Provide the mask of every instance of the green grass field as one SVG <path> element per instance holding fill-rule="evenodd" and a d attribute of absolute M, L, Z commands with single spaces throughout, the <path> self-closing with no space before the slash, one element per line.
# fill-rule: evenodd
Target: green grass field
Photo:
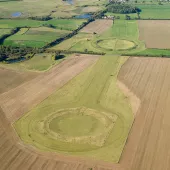
<path fill-rule="evenodd" d="M 74 30 L 78 28 L 82 23 L 86 21 L 87 20 L 81 19 L 78 20 L 74 19 L 54 19 L 46 21 L 40 21 L 28 19 L 14 19 L 16 20 L 8 19 L 0 19 L 0 28 L 8 28 L 25 27 L 42 27 L 44 25 L 48 25 L 50 24 L 59 29 L 68 30 Z"/>
<path fill-rule="evenodd" d="M 53 47 L 51 49 L 62 50 L 79 51 L 83 52 L 87 50 L 87 51 L 100 52 L 104 52 L 108 54 L 114 54 L 112 53 L 122 54 L 122 51 L 131 52 L 136 52 L 141 51 L 145 49 L 145 46 L 143 42 L 139 41 L 139 33 L 138 26 L 136 21 L 118 20 L 117 19 L 112 27 L 105 32 L 100 35 L 97 35 L 85 33 L 80 33 L 77 35 L 65 41 L 60 44 Z M 116 45 L 115 47 L 113 42 L 115 40 Z"/>
<path fill-rule="evenodd" d="M 167 4 L 163 3 L 163 5 L 153 4 L 133 4 L 142 10 L 140 14 L 141 19 L 170 19 L 170 4 Z M 107 12 L 106 15 L 109 16 L 117 16 L 115 17 L 119 16 L 121 20 L 125 20 L 125 14 L 119 14 Z M 131 18 L 132 19 L 137 19 L 137 14 L 128 14 Z"/>
<path fill-rule="evenodd" d="M 3 35 L 10 34 L 11 30 L 12 29 L 5 29 L 1 28 L 3 29 L 0 28 L 0 39 Z"/>
<path fill-rule="evenodd" d="M 25 18 L 39 16 L 46 16 L 51 15 L 52 17 L 59 18 L 68 18 L 73 17 L 73 16 L 82 14 L 84 8 L 92 6 L 93 7 L 94 6 L 101 7 L 107 3 L 107 0 L 90 0 L 92 1 L 87 0 L 83 0 L 79 1 L 80 0 L 74 0 L 74 4 L 72 5 L 71 5 L 66 1 L 62 1 L 50 0 L 50 2 L 44 0 L 34 1 L 18 1 L 12 0 L 14 1 L 4 0 L 5 1 L 0 0 L 0 17 L 5 18 L 12 18 L 12 14 L 16 12 L 20 12 L 23 14 L 19 17 L 21 18 Z"/>
<path fill-rule="evenodd" d="M 16 130 L 20 137 L 24 142 L 35 146 L 41 150 L 46 151 L 53 151 L 58 153 L 62 153 L 70 155 L 74 155 L 113 162 L 117 163 L 119 160 L 131 127 L 134 119 L 128 100 L 116 85 L 117 75 L 122 64 L 126 61 L 127 57 L 118 57 L 109 55 L 111 56 L 102 56 L 97 63 L 91 66 L 60 89 L 54 93 L 32 110 L 27 113 L 14 124 Z"/>
<path fill-rule="evenodd" d="M 11 36 L 6 39 L 5 40 L 3 44 L 5 45 L 16 46 L 21 46 L 34 47 L 38 47 L 40 48 L 55 40 L 64 36 L 65 36 L 71 32 L 69 31 L 63 30 L 59 30 L 51 28 L 45 27 L 40 27 L 36 28 L 28 28 L 30 29 L 25 28 L 21 28 L 21 30 L 15 34 Z"/>
<path fill-rule="evenodd" d="M 142 11 L 140 15 L 141 17 L 141 19 L 170 19 L 170 4 L 158 5 L 154 5 L 150 4 L 152 5 L 146 4 L 148 5 L 138 5 L 138 6 Z"/>

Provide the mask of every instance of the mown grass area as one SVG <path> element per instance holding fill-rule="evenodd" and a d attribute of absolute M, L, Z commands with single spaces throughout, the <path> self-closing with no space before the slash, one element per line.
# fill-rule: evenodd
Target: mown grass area
<path fill-rule="evenodd" d="M 43 53 L 39 54 L 35 54 L 31 59 L 25 61 L 13 63 L 10 64 L 0 63 L 0 66 L 3 67 L 16 70 L 23 70 L 40 71 L 45 71 L 49 69 L 55 65 L 56 64 L 60 63 L 64 58 L 62 59 L 56 60 L 55 61 L 52 57 L 53 54 L 47 53 Z"/>
<path fill-rule="evenodd" d="M 109 55 L 111 56 L 102 56 L 97 63 L 91 66 L 49 97 L 32 110 L 26 114 L 15 123 L 14 126 L 21 139 L 26 143 L 35 146 L 41 150 L 46 151 L 54 151 L 54 152 L 85 157 L 117 163 L 119 160 L 134 119 L 130 105 L 126 96 L 121 92 L 117 86 L 117 75 L 122 65 L 127 59 L 127 57 L 118 57 Z M 89 137 L 84 134 L 88 133 L 83 129 L 87 126 Z M 56 121 L 57 117 L 58 127 L 55 127 L 53 121 Z M 71 131 L 69 126 L 74 124 L 74 127 Z M 84 119 L 87 124 L 83 124 Z M 60 137 L 64 134 L 65 138 Z M 111 121 L 116 117 L 115 121 Z M 103 140 L 103 144 L 99 142 Z M 57 128 L 60 128 L 59 133 Z M 52 114 L 53 118 L 50 120 Z M 83 123 L 79 126 L 81 121 Z M 109 123 L 111 126 L 107 127 Z M 59 137 L 57 133 L 61 134 Z M 79 129 L 82 127 L 82 131 Z M 67 139 L 73 139 L 70 141 Z"/>
<path fill-rule="evenodd" d="M 55 40 L 64 36 L 70 33 L 70 31 L 63 30 L 59 30 L 51 28 L 45 27 L 39 27 L 37 28 L 28 28 L 30 29 L 25 28 L 21 28 L 20 31 L 13 35 L 9 37 L 4 41 L 3 45 L 14 46 L 19 46 L 34 47 L 38 47 L 40 48 Z"/>
<path fill-rule="evenodd" d="M 139 41 L 139 33 L 138 26 L 136 21 L 118 20 L 117 19 L 110 29 L 106 31 L 101 34 L 96 34 L 80 33 L 77 35 L 65 41 L 60 44 L 53 47 L 52 48 L 52 49 L 61 50 L 78 51 L 83 52 L 87 51 L 98 52 L 104 52 L 108 54 L 113 54 L 117 53 L 120 54 L 126 51 L 127 52 L 134 52 L 140 51 L 145 49 L 145 46 L 143 42 Z M 103 47 L 101 43 L 100 46 L 98 43 L 104 41 L 108 43 L 106 48 L 104 43 Z M 111 41 L 112 39 L 116 39 L 117 45 L 113 46 L 113 43 Z M 123 46 L 123 48 L 120 47 L 120 41 Z M 111 49 L 110 47 L 108 50 L 109 45 L 114 47 Z M 131 46 L 133 43 L 135 45 Z"/>

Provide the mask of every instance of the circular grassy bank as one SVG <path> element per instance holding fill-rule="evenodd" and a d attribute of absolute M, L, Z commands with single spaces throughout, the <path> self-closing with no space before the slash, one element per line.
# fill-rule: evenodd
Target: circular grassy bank
<path fill-rule="evenodd" d="M 96 43 L 98 47 L 106 50 L 114 50 L 118 51 L 132 49 L 136 47 L 134 46 L 136 46 L 134 42 L 127 40 L 122 39 L 118 39 L 114 38 L 115 39 L 108 39 L 98 40 Z"/>

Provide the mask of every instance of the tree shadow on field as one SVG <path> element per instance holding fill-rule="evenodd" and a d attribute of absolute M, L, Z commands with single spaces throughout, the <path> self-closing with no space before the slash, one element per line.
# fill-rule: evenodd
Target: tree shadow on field
<path fill-rule="evenodd" d="M 55 58 L 55 60 L 59 60 L 65 58 L 65 55 L 57 55 Z"/>

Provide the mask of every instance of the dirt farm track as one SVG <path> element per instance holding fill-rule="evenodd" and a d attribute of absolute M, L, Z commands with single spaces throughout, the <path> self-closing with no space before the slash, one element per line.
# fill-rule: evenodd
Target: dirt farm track
<path fill-rule="evenodd" d="M 11 115 L 9 110 L 13 107 L 12 97 L 19 90 L 23 91 L 23 84 L 14 89 L 0 95 L 1 106 L 0 113 L 0 170 L 75 170 L 89 170 L 89 168 L 93 168 L 93 170 L 170 170 L 170 147 L 169 143 L 170 139 L 169 133 L 170 129 L 169 121 L 170 117 L 169 111 L 170 95 L 170 59 L 156 58 L 144 58 L 132 57 L 134 58 L 129 58 L 120 71 L 118 79 L 128 87 L 141 101 L 141 105 L 136 115 L 135 121 L 132 128 L 123 153 L 119 163 L 115 165 L 113 164 L 100 161 L 81 160 L 80 158 L 49 154 L 48 153 L 44 155 L 35 149 L 23 144 L 18 138 L 10 124 L 15 114 L 15 110 Z M 86 60 L 81 56 L 77 62 L 73 59 L 71 59 L 64 62 L 68 63 L 72 62 L 71 67 L 64 67 L 68 71 L 65 75 L 65 79 L 64 83 L 69 80 L 67 73 L 73 72 L 69 69 L 81 68 L 79 72 L 89 65 L 95 62 L 98 57 L 94 58 L 90 57 Z M 17 106 L 17 112 L 20 111 L 17 118 L 19 117 L 23 110 L 27 109 L 26 105 L 22 110 Z M 11 100 L 11 105 L 6 106 L 5 97 Z M 57 73 L 57 69 L 55 72 L 45 73 L 50 75 L 54 78 Z M 21 91 L 20 98 L 17 99 L 23 101 L 24 96 Z M 43 75 L 45 80 L 38 85 L 47 81 L 45 74 Z M 56 78 L 53 83 L 59 82 L 59 78 Z M 80 63 L 86 63 L 83 68 Z M 38 76 L 30 81 L 34 81 L 40 76 Z M 26 87 L 29 82 L 25 82 Z M 52 87 L 52 83 L 49 83 L 50 87 Z M 33 100 L 29 100 L 31 104 Z M 43 95 L 41 99 L 45 98 Z M 74 73 L 75 76 L 78 72 Z M 50 95 L 46 93 L 47 96 Z"/>

